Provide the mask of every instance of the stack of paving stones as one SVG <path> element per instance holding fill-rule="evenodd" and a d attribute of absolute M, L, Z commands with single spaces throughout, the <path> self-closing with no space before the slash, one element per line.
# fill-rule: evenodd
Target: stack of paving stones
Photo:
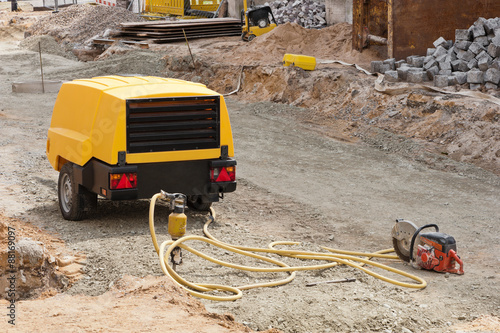
<path fill-rule="evenodd" d="M 433 43 L 434 47 L 427 49 L 427 56 L 412 55 L 403 60 L 388 59 L 384 61 L 372 61 L 371 66 L 371 71 L 385 74 L 385 80 L 392 82 L 404 81 L 415 83 L 421 83 L 425 81 L 432 81 L 436 87 L 443 87 L 457 85 L 462 85 L 472 90 L 477 90 L 484 86 L 487 90 L 499 88 L 500 78 L 500 18 L 485 19 L 480 17 L 469 29 L 456 29 L 455 34 L 455 42 L 440 37 Z"/>
<path fill-rule="evenodd" d="M 289 22 L 298 24 L 309 29 L 314 28 L 319 29 L 327 26 L 326 17 L 325 5 L 313 0 L 284 0 L 282 1 L 276 1 L 265 4 L 270 6 L 273 12 L 273 14 L 278 24 L 283 24 Z"/>

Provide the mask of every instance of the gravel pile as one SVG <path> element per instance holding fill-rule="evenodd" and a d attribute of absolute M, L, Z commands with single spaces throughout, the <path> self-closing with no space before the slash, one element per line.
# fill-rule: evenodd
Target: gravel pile
<path fill-rule="evenodd" d="M 278 24 L 283 24 L 289 22 L 298 24 L 306 28 L 319 28 L 326 27 L 326 18 L 325 5 L 313 0 L 285 0 L 281 1 L 275 1 L 271 3 L 266 3 L 271 7 L 274 16 Z"/>
<path fill-rule="evenodd" d="M 75 5 L 71 6 L 51 15 L 43 17 L 32 26 L 27 32 L 33 35 L 50 35 L 55 37 L 58 42 L 65 42 L 79 44 L 89 44 L 92 38 L 104 35 L 106 31 L 118 30 L 119 23 L 144 21 L 139 15 L 122 8 L 96 5 L 84 4 L 82 5 Z"/>
<path fill-rule="evenodd" d="M 42 53 L 46 54 L 50 54 L 64 57 L 69 59 L 76 60 L 75 56 L 71 52 L 71 50 L 67 50 L 57 42 L 52 36 L 42 35 L 32 36 L 25 39 L 20 42 L 19 46 L 30 51 L 39 52 L 39 44 Z"/>
<path fill-rule="evenodd" d="M 413 55 L 404 60 L 388 59 L 384 61 L 375 61 L 371 63 L 372 72 L 384 73 L 386 80 L 391 82 L 404 81 L 417 83 L 432 80 L 435 86 L 440 87 L 459 85 L 475 90 L 481 89 L 492 90 L 499 89 L 500 79 L 500 18 L 480 18 L 468 29 L 457 29 L 455 33 L 455 42 L 439 37 L 433 44 L 433 48 L 428 48 L 426 56 Z"/>

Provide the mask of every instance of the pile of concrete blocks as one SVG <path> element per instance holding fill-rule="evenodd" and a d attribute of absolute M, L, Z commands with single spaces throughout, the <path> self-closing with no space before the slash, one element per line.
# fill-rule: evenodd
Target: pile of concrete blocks
<path fill-rule="evenodd" d="M 309 29 L 327 27 L 326 17 L 325 4 L 312 0 L 284 0 L 282 1 L 276 1 L 265 4 L 270 6 L 273 12 L 273 14 L 278 24 L 283 24 L 289 22 L 298 24 Z"/>
<path fill-rule="evenodd" d="M 456 29 L 455 34 L 455 42 L 440 37 L 433 44 L 434 48 L 428 48 L 426 56 L 412 55 L 403 60 L 388 59 L 384 61 L 372 61 L 371 66 L 371 71 L 385 74 L 385 80 L 391 82 L 404 81 L 418 83 L 426 81 L 432 81 L 436 87 L 443 87 L 457 85 L 462 85 L 474 91 L 483 87 L 488 90 L 499 88 L 500 78 L 500 18 L 494 18 L 488 19 L 480 18 L 468 29 Z"/>

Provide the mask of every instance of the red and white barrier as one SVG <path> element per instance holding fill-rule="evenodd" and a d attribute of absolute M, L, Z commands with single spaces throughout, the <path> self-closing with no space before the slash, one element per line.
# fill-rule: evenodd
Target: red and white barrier
<path fill-rule="evenodd" d="M 109 6 L 116 6 L 116 0 L 95 0 L 96 3 Z"/>

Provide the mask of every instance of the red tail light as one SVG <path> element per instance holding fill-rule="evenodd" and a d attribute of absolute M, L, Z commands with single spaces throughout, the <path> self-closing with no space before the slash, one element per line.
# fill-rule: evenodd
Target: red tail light
<path fill-rule="evenodd" d="M 235 181 L 235 166 L 228 166 L 224 167 L 219 167 L 211 168 L 210 173 L 211 182 L 224 182 Z"/>
<path fill-rule="evenodd" d="M 110 188 L 111 190 L 118 189 L 127 189 L 136 188 L 137 186 L 137 174 L 135 173 L 122 173 L 118 174 L 110 174 Z"/>

